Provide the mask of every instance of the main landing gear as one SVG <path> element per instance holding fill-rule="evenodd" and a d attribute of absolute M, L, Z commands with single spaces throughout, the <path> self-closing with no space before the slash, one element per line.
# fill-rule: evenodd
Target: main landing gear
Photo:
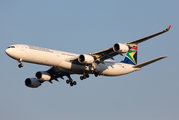
<path fill-rule="evenodd" d="M 22 59 L 20 59 L 16 61 L 20 63 L 18 66 L 19 68 L 23 67 L 23 64 L 21 63 L 22 61 Z"/>
<path fill-rule="evenodd" d="M 94 76 L 97 77 L 98 77 L 99 74 L 98 74 L 97 70 L 94 70 Z"/>
<path fill-rule="evenodd" d="M 81 81 L 82 80 L 88 78 L 89 78 L 89 74 L 83 73 L 83 76 L 80 76 Z M 95 69 L 93 72 L 94 76 L 97 77 L 98 77 L 99 74 L 97 70 Z"/>
<path fill-rule="evenodd" d="M 69 73 L 68 75 L 66 75 L 68 78 L 69 79 L 65 81 L 67 82 L 65 83 L 70 84 L 71 88 L 73 85 L 77 85 L 77 82 L 72 80 L 71 76 L 70 75 Z"/>
<path fill-rule="evenodd" d="M 82 76 L 80 76 L 81 81 L 82 80 L 88 78 L 89 78 L 89 74 L 85 74 Z"/>

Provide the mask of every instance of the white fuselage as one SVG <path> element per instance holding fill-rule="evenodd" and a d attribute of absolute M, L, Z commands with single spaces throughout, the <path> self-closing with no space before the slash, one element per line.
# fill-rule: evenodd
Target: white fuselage
<path fill-rule="evenodd" d="M 44 65 L 50 66 L 54 66 L 58 69 L 55 71 L 67 72 L 71 74 L 83 74 L 84 72 L 90 74 L 92 74 L 93 69 L 94 70 L 90 65 L 82 64 L 78 62 L 72 62 L 69 60 L 73 59 L 78 58 L 79 54 L 77 54 L 66 52 L 60 51 L 44 48 L 27 45 L 19 44 L 15 44 L 17 45 L 10 45 L 15 47 L 10 47 L 6 49 L 6 53 L 11 57 L 14 59 L 18 60 L 22 60 L 22 62 L 26 62 Z M 117 62 L 110 60 L 105 60 L 103 65 L 102 63 L 101 63 L 97 65 L 95 69 L 99 72 L 100 75 L 109 76 L 117 76 L 122 75 L 133 72 L 134 71 L 139 70 L 132 67 L 133 65 L 122 63 Z"/>

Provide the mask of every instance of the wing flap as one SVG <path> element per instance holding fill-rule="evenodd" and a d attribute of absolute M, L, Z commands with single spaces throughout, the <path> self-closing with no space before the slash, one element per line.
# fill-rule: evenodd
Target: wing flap
<path fill-rule="evenodd" d="M 114 48 L 110 48 L 106 49 L 99 51 L 91 53 L 89 54 L 92 55 L 101 55 L 108 54 L 112 52 L 114 52 L 113 49 Z"/>
<path fill-rule="evenodd" d="M 148 61 L 143 63 L 138 64 L 133 66 L 133 68 L 140 68 L 150 64 L 157 61 L 167 57 L 168 56 L 161 56 L 163 57 L 159 57 Z"/>

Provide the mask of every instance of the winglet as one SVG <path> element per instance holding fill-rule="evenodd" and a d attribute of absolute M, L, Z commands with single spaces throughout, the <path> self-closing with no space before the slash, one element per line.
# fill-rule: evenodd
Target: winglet
<path fill-rule="evenodd" d="M 171 29 L 171 24 L 166 30 L 167 31 L 169 31 L 170 27 Z"/>

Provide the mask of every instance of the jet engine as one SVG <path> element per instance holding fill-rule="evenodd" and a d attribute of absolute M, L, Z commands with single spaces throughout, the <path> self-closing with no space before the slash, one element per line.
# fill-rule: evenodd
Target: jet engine
<path fill-rule="evenodd" d="M 129 46 L 128 46 L 125 44 L 119 43 L 117 43 L 113 45 L 113 50 L 116 52 L 125 53 L 129 51 Z"/>
<path fill-rule="evenodd" d="M 51 78 L 51 76 L 48 72 L 44 71 L 40 71 L 35 74 L 37 75 L 35 75 L 37 80 L 45 81 L 49 81 Z"/>
<path fill-rule="evenodd" d="M 41 85 L 40 81 L 39 81 L 35 78 L 27 78 L 25 81 L 25 85 L 28 87 L 35 88 L 39 87 Z"/>
<path fill-rule="evenodd" d="M 81 63 L 85 63 L 90 64 L 94 62 L 94 57 L 90 55 L 86 54 L 82 54 L 78 57 L 78 61 Z"/>

